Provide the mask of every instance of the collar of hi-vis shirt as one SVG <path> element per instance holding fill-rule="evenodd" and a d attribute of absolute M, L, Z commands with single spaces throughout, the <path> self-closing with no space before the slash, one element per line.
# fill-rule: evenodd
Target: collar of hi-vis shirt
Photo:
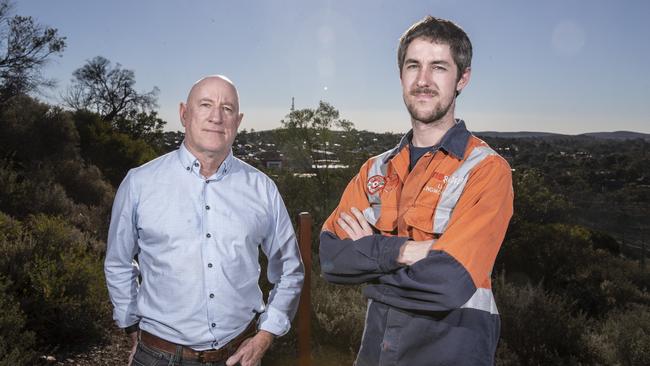
<path fill-rule="evenodd" d="M 471 134 L 467 129 L 463 120 L 457 119 L 455 123 L 445 134 L 438 145 L 431 147 L 443 150 L 460 160 L 464 158 L 465 151 Z M 413 135 L 413 131 L 411 128 L 402 138 L 397 146 L 386 157 L 382 163 L 386 163 L 400 152 L 403 148 L 408 147 Z"/>
<path fill-rule="evenodd" d="M 226 157 L 215 173 L 206 179 L 200 174 L 201 162 L 189 151 L 185 145 L 185 140 L 178 149 L 178 157 L 184 169 L 202 179 L 209 181 L 222 179 L 227 174 L 231 171 L 233 164 L 234 157 L 231 149 Z"/>

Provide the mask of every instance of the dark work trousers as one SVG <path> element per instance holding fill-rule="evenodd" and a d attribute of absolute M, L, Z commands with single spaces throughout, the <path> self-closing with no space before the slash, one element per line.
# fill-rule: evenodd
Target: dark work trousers
<path fill-rule="evenodd" d="M 494 366 L 494 357 L 499 334 L 499 317 L 486 312 L 470 309 L 459 309 L 448 312 L 418 314 L 398 309 L 370 299 L 367 312 L 364 332 L 359 352 L 354 365 L 359 366 Z M 476 327 L 468 327 L 468 324 L 476 324 Z M 485 328 L 486 320 L 489 327 Z"/>

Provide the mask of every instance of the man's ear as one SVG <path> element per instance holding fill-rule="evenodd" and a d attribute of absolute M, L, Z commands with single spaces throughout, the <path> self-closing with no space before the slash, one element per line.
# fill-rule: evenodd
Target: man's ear
<path fill-rule="evenodd" d="M 179 115 L 182 126 L 185 127 L 185 114 L 187 110 L 187 107 L 185 103 L 181 102 L 179 106 Z"/>
<path fill-rule="evenodd" d="M 458 95 L 468 84 L 470 80 L 471 74 L 471 67 L 467 67 L 461 75 L 460 79 L 458 80 L 456 88 L 457 94 Z"/>
<path fill-rule="evenodd" d="M 243 119 L 244 114 L 243 113 L 239 113 L 237 123 L 237 129 L 239 129 L 239 125 L 240 126 Z"/>

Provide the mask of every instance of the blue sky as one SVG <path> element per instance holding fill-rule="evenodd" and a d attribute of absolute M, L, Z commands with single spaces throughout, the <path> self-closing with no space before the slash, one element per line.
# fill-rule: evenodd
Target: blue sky
<path fill-rule="evenodd" d="M 511 0 L 365 1 L 320 0 L 250 1 L 113 0 L 109 1 L 60 0 L 19 0 L 14 8 L 16 14 L 34 16 L 40 23 L 58 28 L 68 44 L 63 56 L 52 61 L 43 72 L 59 81 L 59 89 L 67 88 L 73 71 L 98 54 L 135 71 L 138 90 L 147 91 L 156 86 L 160 88 L 159 111 L 171 130 L 180 129 L 177 110 L 192 83 L 204 75 L 219 73 L 229 76 L 238 86 L 245 117 L 241 128 L 261 130 L 279 127 L 281 119 L 288 113 L 293 96 L 297 108 L 315 108 L 321 99 L 332 104 L 360 130 L 403 132 L 409 128 L 409 117 L 403 105 L 396 62 L 397 41 L 404 30 L 427 14 L 455 20 L 469 34 L 474 47 L 473 72 L 470 84 L 459 98 L 456 115 L 466 120 L 469 128 L 475 131 L 542 131 L 574 134 L 586 132 L 626 130 L 650 133 L 650 21 L 650 0 L 560 0 L 538 1 Z M 57 91 L 50 91 L 50 101 L 56 103 Z"/>

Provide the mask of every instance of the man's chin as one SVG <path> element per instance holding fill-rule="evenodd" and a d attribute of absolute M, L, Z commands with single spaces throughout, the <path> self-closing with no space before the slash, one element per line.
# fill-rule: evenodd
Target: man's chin
<path fill-rule="evenodd" d="M 424 124 L 430 124 L 438 122 L 442 116 L 434 111 L 435 112 L 423 113 L 410 113 L 411 119 L 420 122 Z"/>

